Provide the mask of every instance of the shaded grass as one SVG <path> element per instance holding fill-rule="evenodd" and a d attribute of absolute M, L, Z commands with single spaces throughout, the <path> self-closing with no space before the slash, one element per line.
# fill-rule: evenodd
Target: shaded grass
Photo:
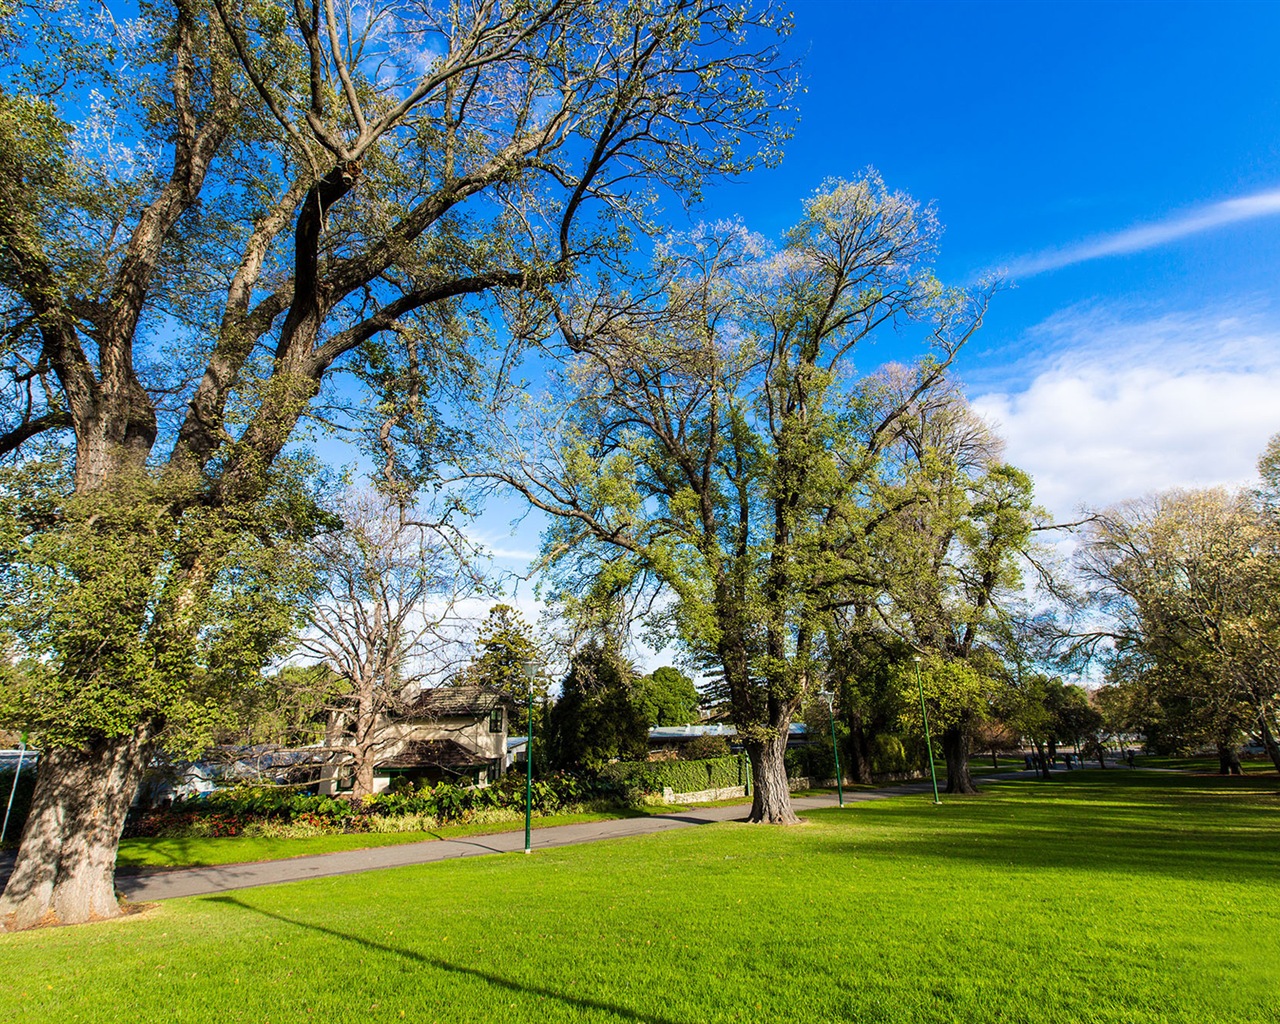
<path fill-rule="evenodd" d="M 1050 781 L 994 783 L 982 798 L 948 799 L 940 808 L 916 795 L 810 813 L 808 823 L 790 830 L 728 823 L 521 856 L 478 858 L 168 902 L 133 920 L 1 937 L 0 1015 L 31 1020 L 258 1021 L 638 1021 L 659 1024 L 734 1021 L 1015 1022 L 1274 1024 L 1280 1014 L 1280 973 L 1272 935 L 1280 841 L 1280 795 L 1274 782 L 1137 772 L 1082 771 Z"/>
<path fill-rule="evenodd" d="M 1135 759 L 1136 766 L 1140 768 L 1158 768 L 1179 770 L 1207 774 L 1220 774 L 1220 763 L 1216 757 L 1182 757 L 1151 755 L 1138 755 Z M 1242 757 L 1241 762 L 1242 769 L 1246 775 L 1270 775 L 1274 778 L 1278 777 L 1275 767 L 1269 759 L 1264 757 Z"/>
<path fill-rule="evenodd" d="M 517 831 L 524 827 L 521 821 L 441 826 L 429 831 L 343 834 L 296 838 L 241 837 L 136 838 L 121 840 L 116 867 L 127 871 L 186 868 L 283 859 L 344 851 Z M 635 817 L 639 812 L 620 808 L 616 811 L 539 816 L 534 819 L 534 828 Z"/>

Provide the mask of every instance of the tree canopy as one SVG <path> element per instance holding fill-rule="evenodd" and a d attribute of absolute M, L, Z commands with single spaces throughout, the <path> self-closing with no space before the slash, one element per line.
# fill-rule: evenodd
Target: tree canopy
<path fill-rule="evenodd" d="M 315 531 L 313 497 L 291 472 L 287 449 L 303 420 L 365 428 L 387 487 L 402 490 L 431 474 L 460 429 L 448 412 L 451 394 L 485 391 L 474 360 L 497 322 L 509 340 L 544 338 L 545 304 L 587 267 L 615 266 L 652 222 L 654 196 L 696 197 L 705 180 L 776 158 L 793 82 L 775 47 L 787 24 L 773 12 L 702 0 L 603 0 L 266 6 L 223 0 L 144 4 L 127 24 L 68 5 L 37 1 L 0 10 L 5 76 L 0 91 L 0 390 L 0 455 L 24 472 L 44 466 L 45 515 L 20 502 L 5 529 L 7 574 L 48 580 L 52 602 L 75 611 L 83 643 L 3 618 L 17 652 L 48 665 L 49 700 L 27 688 L 9 716 L 45 724 L 40 707 L 63 707 L 61 731 L 50 729 L 19 860 L 0 903 L 0 919 L 15 928 L 52 916 L 67 923 L 117 913 L 111 881 L 115 847 L 137 775 L 190 693 L 192 650 L 226 635 L 219 616 L 276 592 L 290 606 L 287 543 Z M 266 612 L 242 615 L 234 645 L 248 662 L 266 655 L 285 622 Z"/>
<path fill-rule="evenodd" d="M 880 460 L 909 419 L 943 384 L 957 351 L 980 325 L 988 294 L 944 289 L 928 271 L 939 229 L 933 212 L 868 173 L 856 181 L 829 181 L 804 204 L 804 216 L 776 249 L 737 226 L 707 228 L 663 246 L 644 287 L 585 298 L 562 314 L 581 354 L 562 376 L 550 406 L 532 411 L 522 436 L 500 438 L 488 468 L 473 472 L 507 482 L 556 518 L 545 539 L 545 558 L 570 609 L 608 606 L 622 595 L 662 589 L 674 599 L 652 606 L 656 616 L 695 655 L 717 669 L 755 770 L 753 820 L 793 821 L 782 759 L 789 723 L 817 676 L 817 639 L 831 611 L 832 596 L 856 582 L 870 583 L 866 540 L 887 517 L 877 497 Z M 855 346 L 894 327 L 921 331 L 926 352 L 915 365 L 867 382 L 850 369 Z"/>

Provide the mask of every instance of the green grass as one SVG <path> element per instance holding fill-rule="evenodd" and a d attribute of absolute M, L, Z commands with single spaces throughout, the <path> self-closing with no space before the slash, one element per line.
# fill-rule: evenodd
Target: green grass
<path fill-rule="evenodd" d="M 285 859 L 302 856 L 523 830 L 522 822 L 442 826 L 427 832 L 337 834 L 302 838 L 279 839 L 255 837 L 204 838 L 136 838 L 121 840 L 116 867 L 131 870 L 170 869 Z M 539 816 L 534 819 L 534 828 L 634 817 L 638 812 L 620 809 L 615 812 L 587 812 L 572 814 Z"/>
<path fill-rule="evenodd" d="M 97 925 L 0 936 L 0 1017 L 12 1020 L 170 1022 L 414 1021 L 462 1024 L 510 1021 L 699 1024 L 703 1022 L 1069 1022 L 1073 1024 L 1274 1024 L 1280 1017 L 1280 964 L 1274 946 L 1280 799 L 1275 780 L 1206 778 L 1168 773 L 1081 771 L 1046 782 L 992 783 L 984 796 L 933 804 L 919 794 L 811 813 L 809 822 L 789 830 L 729 823 L 520 856 L 479 858 L 165 902 L 134 918 Z"/>
<path fill-rule="evenodd" d="M 1137 768 L 1153 768 L 1172 769 L 1207 774 L 1219 774 L 1220 764 L 1216 756 L 1196 757 L 1145 755 L 1136 755 L 1135 764 Z M 1241 762 L 1242 768 L 1246 775 L 1267 775 L 1276 776 L 1276 770 L 1270 758 L 1242 758 Z"/>

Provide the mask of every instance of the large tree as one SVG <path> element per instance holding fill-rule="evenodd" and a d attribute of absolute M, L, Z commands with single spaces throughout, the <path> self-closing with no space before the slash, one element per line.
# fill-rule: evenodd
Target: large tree
<path fill-rule="evenodd" d="M 662 248 L 646 286 L 623 295 L 601 296 L 565 312 L 564 321 L 582 352 L 542 419 L 535 412 L 516 448 L 500 447 L 488 471 L 555 517 L 546 537 L 546 560 L 559 587 L 586 608 L 615 605 L 620 595 L 658 586 L 670 597 L 649 608 L 695 655 L 717 669 L 754 769 L 752 821 L 794 822 L 783 759 L 790 721 L 818 681 L 816 639 L 832 592 L 865 572 L 865 534 L 879 514 L 866 481 L 916 401 L 941 385 L 956 351 L 980 324 L 986 297 L 943 289 L 928 270 L 938 230 L 934 214 L 869 173 L 855 182 L 829 182 L 805 203 L 803 219 L 776 250 L 740 229 L 702 231 Z M 920 330 L 927 347 L 899 397 L 870 416 L 851 364 L 855 347 L 897 326 Z"/>
<path fill-rule="evenodd" d="M 425 678 L 442 674 L 457 656 L 463 622 L 457 606 L 483 590 L 484 580 L 467 540 L 448 514 L 429 514 L 426 509 L 406 508 L 399 500 L 371 492 L 346 494 L 335 507 L 342 527 L 319 537 L 314 546 L 322 580 L 295 652 L 303 659 L 325 665 L 343 684 L 330 690 L 324 709 L 329 717 L 325 743 L 331 763 L 352 773 L 355 797 L 373 793 L 375 763 L 386 753 L 388 717 L 405 711 Z"/>
<path fill-rule="evenodd" d="M 114 915 L 113 867 L 116 842 L 137 777 L 188 694 L 171 651 L 207 633 L 218 587 L 236 588 L 244 536 L 287 536 L 291 517 L 268 505 L 283 451 L 312 410 L 333 422 L 370 408 L 380 451 L 407 444 L 420 453 L 414 468 L 430 472 L 433 447 L 459 428 L 431 400 L 487 331 L 479 300 L 518 333 L 537 326 L 536 306 L 589 259 L 611 263 L 652 220 L 656 197 L 695 197 L 706 176 L 735 172 L 776 153 L 778 103 L 791 84 L 773 45 L 785 26 L 772 14 L 708 0 L 561 0 L 261 5 L 235 0 L 180 0 L 141 7 L 132 22 L 85 25 L 79 6 L 36 2 L 3 6 L 6 74 L 0 93 L 0 287 L 4 292 L 0 455 L 23 462 L 42 443 L 69 453 L 67 476 L 52 516 L 21 516 L 11 560 L 60 546 L 59 598 L 85 616 L 92 644 L 24 633 L 25 652 L 47 663 L 64 699 L 58 705 L 25 698 L 7 715 L 41 731 L 42 767 L 19 858 L 0 905 L 6 927 Z M 112 576 L 78 564 L 92 553 L 126 555 L 144 596 L 118 601 Z"/>
<path fill-rule="evenodd" d="M 1237 747 L 1241 730 L 1259 730 L 1279 771 L 1280 753 L 1274 739 L 1276 707 L 1280 704 L 1280 533 L 1264 488 L 1261 492 L 1216 489 L 1171 491 L 1114 506 L 1098 515 L 1077 555 L 1091 610 L 1103 613 L 1102 623 L 1080 633 L 1081 643 L 1101 646 L 1109 655 L 1113 675 L 1139 685 L 1147 698 L 1143 722 L 1151 742 L 1174 750 L 1209 742 L 1217 745 L 1222 772 L 1239 771 Z"/>
<path fill-rule="evenodd" d="M 882 409 L 906 408 L 867 488 L 877 512 L 865 532 L 865 564 L 861 578 L 851 577 L 830 602 L 835 611 L 824 626 L 832 652 L 848 673 L 839 681 L 843 706 L 869 711 L 864 685 L 855 676 L 861 665 L 871 670 L 892 650 L 900 663 L 894 675 L 902 692 L 890 704 L 923 735 L 919 701 L 907 699 L 917 686 L 911 657 L 921 657 L 934 736 L 940 740 L 947 767 L 947 792 L 974 792 L 968 765 L 972 732 L 989 713 L 1004 670 L 996 640 L 1017 605 L 1011 600 L 1021 586 L 1021 555 L 1027 551 L 1035 522 L 1030 478 L 1002 461 L 1000 441 L 972 411 L 956 385 L 937 386 L 930 393 L 912 397 L 913 379 L 898 369 L 875 377 L 863 390 L 872 421 L 883 415 Z"/>

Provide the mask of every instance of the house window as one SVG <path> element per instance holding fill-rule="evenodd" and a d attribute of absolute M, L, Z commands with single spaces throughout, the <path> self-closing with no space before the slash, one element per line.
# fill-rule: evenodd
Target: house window
<path fill-rule="evenodd" d="M 501 733 L 503 730 L 503 708 L 497 707 L 491 713 L 489 719 L 489 733 Z"/>

